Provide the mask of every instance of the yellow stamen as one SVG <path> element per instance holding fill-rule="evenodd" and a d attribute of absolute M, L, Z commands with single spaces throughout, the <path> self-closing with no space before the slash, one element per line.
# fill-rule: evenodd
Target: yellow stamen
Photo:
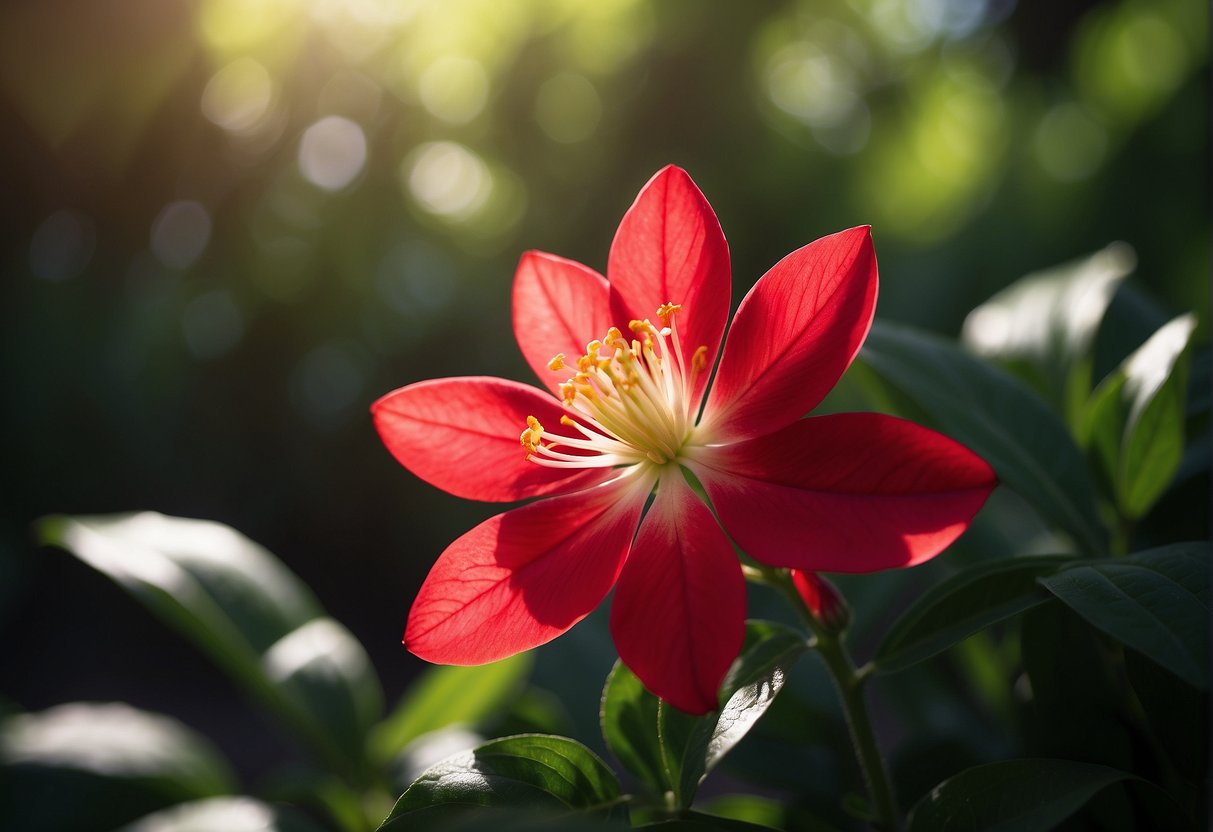
<path fill-rule="evenodd" d="M 562 415 L 560 420 L 560 424 L 567 427 L 576 427 L 576 422 L 566 415 Z"/>
<path fill-rule="evenodd" d="M 697 372 L 702 371 L 707 367 L 707 345 L 700 345 L 695 351 L 692 357 L 691 362 L 693 370 Z"/>
<path fill-rule="evenodd" d="M 559 371 L 565 367 L 565 356 L 563 353 L 559 353 L 550 360 L 547 366 L 552 371 Z"/>
<path fill-rule="evenodd" d="M 527 423 L 528 427 L 520 434 L 520 443 L 527 451 L 527 459 L 541 447 L 541 441 L 544 430 L 540 422 L 533 416 L 527 416 Z"/>
<path fill-rule="evenodd" d="M 671 317 L 681 309 L 681 305 L 672 303 L 664 303 L 657 309 L 657 314 L 662 323 L 668 325 Z"/>

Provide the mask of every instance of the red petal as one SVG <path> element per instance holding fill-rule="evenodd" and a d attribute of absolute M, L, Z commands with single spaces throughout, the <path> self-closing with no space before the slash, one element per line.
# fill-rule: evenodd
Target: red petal
<path fill-rule="evenodd" d="M 452 543 L 433 566 L 410 611 L 404 641 L 406 648 L 426 661 L 461 665 L 480 664 L 498 660 L 544 643 L 569 629 L 597 606 L 611 588 L 627 553 L 652 481 L 626 476 L 585 491 L 539 501 L 488 519 Z"/>
<path fill-rule="evenodd" d="M 716 710 L 719 685 L 741 647 L 744 636 L 745 585 L 737 555 L 706 506 L 690 490 L 680 472 L 662 479 L 657 498 L 641 526 L 630 557 L 620 577 L 611 609 L 611 630 L 621 658 L 650 691 L 686 712 L 698 714 Z"/>
<path fill-rule="evenodd" d="M 619 226 L 609 254 L 608 271 L 611 292 L 610 301 L 614 319 L 621 328 L 634 319 L 649 319 L 656 323 L 658 307 L 668 302 L 683 305 L 676 319 L 684 361 L 688 367 L 697 347 L 707 346 L 707 368 L 713 366 L 727 319 L 731 293 L 730 263 L 728 249 L 716 215 L 701 192 L 684 170 L 671 165 L 662 169 L 645 185 Z M 707 380 L 708 372 L 703 372 L 694 391 L 696 402 Z"/>
<path fill-rule="evenodd" d="M 938 554 L 963 533 L 997 482 L 991 467 L 965 447 L 942 435 L 902 419 L 871 413 L 829 415 L 801 420 L 773 434 L 734 445 L 712 448 L 690 465 L 705 487 L 726 529 L 746 552 L 767 564 L 813 571 L 860 573 L 917 564 Z"/>
<path fill-rule="evenodd" d="M 435 486 L 463 498 L 490 501 L 509 501 L 587 487 L 611 476 L 609 469 L 574 469 L 550 468 L 528 461 L 518 439 L 532 414 L 547 428 L 558 427 L 563 410 L 553 398 L 530 386 L 493 377 L 465 377 L 424 381 L 390 392 L 372 405 L 372 415 L 383 443 L 398 461 L 415 474 Z"/>
<path fill-rule="evenodd" d="M 754 437 L 777 430 L 808 413 L 836 383 L 858 352 L 871 326 L 877 294 L 877 267 L 868 227 L 861 227 L 824 237 L 786 256 L 758 281 L 742 302 L 733 321 L 702 421 L 715 441 Z"/>
<path fill-rule="evenodd" d="M 523 355 L 544 384 L 558 396 L 559 384 L 568 380 L 573 371 L 555 372 L 549 369 L 548 362 L 561 352 L 574 364 L 577 357 L 583 354 L 587 343 L 603 337 L 611 323 L 607 280 L 595 271 L 579 263 L 542 252 L 532 251 L 524 254 L 517 268 L 513 291 L 513 321 L 515 333 Z"/>

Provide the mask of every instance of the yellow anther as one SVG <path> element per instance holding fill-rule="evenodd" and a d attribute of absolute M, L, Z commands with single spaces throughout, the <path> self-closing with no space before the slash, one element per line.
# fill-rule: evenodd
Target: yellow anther
<path fill-rule="evenodd" d="M 703 371 L 707 366 L 707 345 L 701 345 L 694 352 L 691 362 L 693 370 L 698 371 Z"/>
<path fill-rule="evenodd" d="M 527 416 L 527 423 L 528 427 L 520 434 L 520 444 L 526 449 L 529 456 L 537 451 L 541 446 L 541 440 L 544 430 L 540 422 L 533 416 Z"/>
<path fill-rule="evenodd" d="M 565 356 L 563 353 L 559 353 L 550 360 L 547 366 L 552 371 L 559 371 L 565 367 Z"/>
<path fill-rule="evenodd" d="M 567 427 L 576 427 L 576 422 L 567 415 L 562 415 L 560 419 L 560 424 Z"/>
<path fill-rule="evenodd" d="M 629 328 L 634 334 L 648 333 L 654 329 L 651 323 L 646 320 L 633 320 L 629 322 Z"/>
<path fill-rule="evenodd" d="M 598 340 L 592 340 L 586 347 L 586 356 L 596 356 L 602 347 L 602 342 Z"/>
<path fill-rule="evenodd" d="M 608 330 L 604 339 L 605 343 L 612 346 L 618 346 L 618 342 L 622 340 L 622 332 L 616 327 L 612 326 Z"/>
<path fill-rule="evenodd" d="M 563 402 L 567 405 L 571 405 L 575 399 L 577 394 L 576 386 L 571 382 L 564 382 L 559 387 Z"/>
<path fill-rule="evenodd" d="M 657 314 L 662 323 L 668 325 L 669 319 L 681 309 L 681 305 L 672 303 L 664 303 L 657 309 Z"/>

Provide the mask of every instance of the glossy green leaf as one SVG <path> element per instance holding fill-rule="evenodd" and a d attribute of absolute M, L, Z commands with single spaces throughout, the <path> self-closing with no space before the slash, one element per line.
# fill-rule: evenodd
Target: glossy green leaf
<path fill-rule="evenodd" d="M 1017 371 L 1059 407 L 1073 426 L 1091 390 L 1094 341 L 1104 315 L 1118 287 L 1135 266 L 1135 253 L 1125 243 L 1114 243 L 1092 255 L 1023 277 L 975 308 L 965 320 L 960 339 L 969 350 Z"/>
<path fill-rule="evenodd" d="M 380 829 L 397 830 L 437 827 L 465 813 L 469 807 L 515 807 L 557 810 L 576 810 L 606 814 L 621 805 L 618 781 L 603 761 L 586 747 L 568 738 L 544 735 L 519 735 L 490 741 L 470 751 L 455 755 L 427 770 L 402 795 Z"/>
<path fill-rule="evenodd" d="M 689 806 L 702 779 L 728 754 L 770 706 L 783 685 L 787 668 L 807 649 L 807 641 L 801 633 L 775 622 L 748 621 L 744 647 L 723 681 L 719 695 L 724 704 L 718 711 L 696 718 L 675 710 L 644 689 L 642 683 L 621 663 L 617 663 L 606 683 L 601 714 L 604 739 L 621 763 L 657 794 L 672 792 L 677 806 Z"/>
<path fill-rule="evenodd" d="M 938 785 L 914 806 L 909 821 L 909 832 L 933 832 L 944 829 L 954 832 L 1034 832 L 1050 829 L 1070 816 L 1101 790 L 1115 783 L 1131 779 L 1133 775 L 1108 767 L 1067 760 L 1045 759 L 1021 759 L 988 764 L 965 770 Z"/>
<path fill-rule="evenodd" d="M 678 793 L 683 804 L 689 806 L 700 783 L 749 731 L 771 705 L 783 686 L 788 668 L 809 648 L 806 638 L 796 630 L 773 621 L 747 621 L 746 639 L 742 651 L 721 685 L 720 698 L 724 703 L 720 710 L 695 720 L 688 736 L 680 768 Z"/>
<path fill-rule="evenodd" d="M 1183 458 L 1184 428 L 1186 415 L 1188 350 L 1196 322 L 1195 315 L 1188 313 L 1172 320 L 1156 332 L 1121 364 L 1093 393 L 1083 419 L 1083 437 L 1093 448 L 1105 471 L 1120 509 L 1129 517 L 1141 517 L 1157 501 L 1177 471 Z"/>
<path fill-rule="evenodd" d="M 664 753 L 659 729 L 665 715 L 659 699 L 644 688 L 643 684 L 621 661 L 617 661 L 607 679 L 603 694 L 600 715 L 602 733 L 607 746 L 619 762 L 653 792 L 659 795 L 675 790 L 678 784 L 677 771 L 670 768 L 677 761 L 668 753 Z"/>
<path fill-rule="evenodd" d="M 321 828 L 308 819 L 285 807 L 274 806 L 249 797 L 218 797 L 181 804 L 145 817 L 124 828 L 119 832 L 202 832 L 206 830 L 222 830 L 226 832 L 321 832 Z"/>
<path fill-rule="evenodd" d="M 104 704 L 70 703 L 38 713 L 12 715 L 0 724 L 0 812 L 9 828 L 26 830 L 111 828 L 172 803 L 231 792 L 234 785 L 231 771 L 209 742 L 175 720 L 118 703 Z"/>
<path fill-rule="evenodd" d="M 1081 549 L 1092 554 L 1104 554 L 1104 536 L 1095 501 L 1095 490 L 1083 458 L 1062 421 L 1040 398 L 1009 374 L 965 352 L 943 339 L 904 327 L 879 322 L 873 326 L 860 357 L 889 385 L 914 402 L 941 431 L 968 446 L 992 465 L 1002 483 L 1015 490 L 1044 517 L 1072 536 Z"/>
<path fill-rule="evenodd" d="M 1171 671 L 1183 680 L 1203 690 L 1208 688 L 1210 551 L 1207 543 L 1182 543 L 1147 551 L 1122 560 L 1076 565 L 1041 580 L 1041 584 L 1092 625 Z"/>
<path fill-rule="evenodd" d="M 346 770 L 362 768 L 365 734 L 382 713 L 381 688 L 364 649 L 346 629 L 324 615 L 311 592 L 274 555 L 222 524 L 144 513 L 105 516 L 44 518 L 38 529 L 44 542 L 59 545 L 115 581 L 167 623 L 180 631 L 282 718 L 332 764 Z"/>
<path fill-rule="evenodd" d="M 678 818 L 645 824 L 636 828 L 658 832 L 769 832 L 777 827 L 770 826 L 753 822 L 709 814 L 703 812 L 685 811 Z"/>
<path fill-rule="evenodd" d="M 1051 597 L 1038 586 L 1036 578 L 1053 573 L 1070 561 L 1066 558 L 1054 556 L 1033 556 L 1002 560 L 969 568 L 927 591 L 893 625 L 878 648 L 874 660 L 879 672 L 893 672 L 904 669 L 936 655 L 985 628 L 1018 615 L 1047 600 Z"/>
<path fill-rule="evenodd" d="M 371 739 L 372 755 L 378 761 L 385 762 L 397 754 L 409 743 L 421 735 L 457 724 L 473 726 L 499 713 L 521 690 L 531 670 L 533 659 L 528 652 L 492 664 L 471 667 L 441 666 L 430 667 L 412 685 L 402 698 L 391 715 L 375 729 Z"/>

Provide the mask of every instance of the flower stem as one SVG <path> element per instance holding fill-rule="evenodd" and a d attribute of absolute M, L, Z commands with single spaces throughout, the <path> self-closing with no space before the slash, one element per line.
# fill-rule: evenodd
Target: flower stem
<path fill-rule="evenodd" d="M 796 590 L 787 571 L 761 567 L 763 582 L 773 586 L 781 591 L 815 635 L 815 644 L 838 690 L 858 762 L 865 778 L 875 813 L 873 827 L 888 832 L 896 832 L 900 827 L 898 812 L 887 768 L 876 738 L 864 695 L 863 686 L 870 674 L 870 665 L 857 669 L 839 634 L 827 632 L 816 619 Z"/>

